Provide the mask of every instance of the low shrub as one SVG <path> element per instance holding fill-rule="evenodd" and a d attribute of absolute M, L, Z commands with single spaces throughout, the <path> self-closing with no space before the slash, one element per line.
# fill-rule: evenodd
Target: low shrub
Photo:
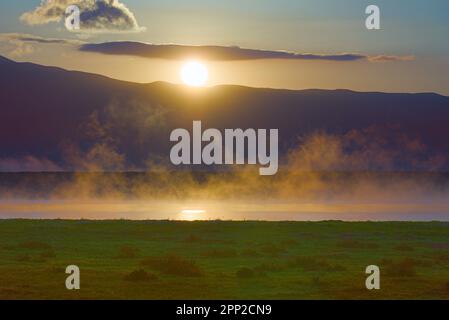
<path fill-rule="evenodd" d="M 128 245 L 126 245 L 119 248 L 119 252 L 117 258 L 124 259 L 130 259 L 135 258 L 139 255 L 139 251 L 138 248 Z"/>
<path fill-rule="evenodd" d="M 49 250 L 42 252 L 39 254 L 39 258 L 43 259 L 54 258 L 56 257 L 56 255 L 54 251 L 52 250 Z"/>
<path fill-rule="evenodd" d="M 407 258 L 402 259 L 402 260 L 390 263 L 386 268 L 386 275 L 393 277 L 412 277 L 416 276 L 416 263 L 413 259 Z"/>
<path fill-rule="evenodd" d="M 143 282 L 147 281 L 156 280 L 157 278 L 156 276 L 150 273 L 149 273 L 142 269 L 138 269 L 138 270 L 133 271 L 125 276 L 124 279 L 125 281 L 136 282 Z"/>
<path fill-rule="evenodd" d="M 195 262 L 176 255 L 165 255 L 167 256 L 153 257 L 149 257 L 141 261 L 141 265 L 152 269 L 160 272 L 164 274 L 170 275 L 190 277 L 198 277 L 203 276 L 204 272 Z"/>
<path fill-rule="evenodd" d="M 32 260 L 30 256 L 28 255 L 20 255 L 16 257 L 16 261 L 21 262 L 30 262 Z"/>
<path fill-rule="evenodd" d="M 251 249 L 244 249 L 246 250 L 242 251 L 241 255 L 247 257 L 259 257 L 260 255 L 260 254 L 257 250 Z"/>
<path fill-rule="evenodd" d="M 349 240 L 344 240 L 337 243 L 337 246 L 341 248 L 352 249 L 374 249 L 379 247 L 376 243 L 368 242 L 352 239 L 347 239 Z"/>
<path fill-rule="evenodd" d="M 52 248 L 51 245 L 42 242 L 36 241 L 26 241 L 28 242 L 23 242 L 18 245 L 20 249 L 21 248 L 23 249 L 42 250 L 47 250 Z"/>
<path fill-rule="evenodd" d="M 398 251 L 407 252 L 414 251 L 414 248 L 407 244 L 400 244 L 394 247 L 394 249 Z"/>
<path fill-rule="evenodd" d="M 264 244 L 260 249 L 260 251 L 267 255 L 276 256 L 284 253 L 287 251 L 285 247 L 277 245 L 271 244 Z"/>
<path fill-rule="evenodd" d="M 212 250 L 206 251 L 202 253 L 202 256 L 208 258 L 231 258 L 237 256 L 237 255 L 236 251 L 232 250 L 224 249 L 214 249 Z"/>
<path fill-rule="evenodd" d="M 195 243 L 200 242 L 203 240 L 198 236 L 194 235 L 190 235 L 186 237 L 184 241 L 188 243 Z"/>
<path fill-rule="evenodd" d="M 332 272 L 345 271 L 346 269 L 342 266 L 338 265 L 334 265 L 323 259 L 311 257 L 304 257 L 300 256 L 302 257 L 297 257 L 290 261 L 288 265 L 291 267 L 298 267 L 306 271 L 327 271 Z"/>
<path fill-rule="evenodd" d="M 244 279 L 253 278 L 255 275 L 255 273 L 253 269 L 245 267 L 241 268 L 239 268 L 236 273 L 236 276 L 239 278 Z"/>

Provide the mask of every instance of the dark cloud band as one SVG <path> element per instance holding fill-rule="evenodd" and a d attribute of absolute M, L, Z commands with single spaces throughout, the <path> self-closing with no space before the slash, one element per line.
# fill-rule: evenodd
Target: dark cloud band
<path fill-rule="evenodd" d="M 238 47 L 226 46 L 191 46 L 167 44 L 159 45 L 136 42 L 129 42 L 124 41 L 120 42 L 111 42 L 95 44 L 85 44 L 80 47 L 80 51 L 93 52 L 111 55 L 128 55 L 149 58 L 155 58 L 171 60 L 177 60 L 189 58 L 193 58 L 214 61 L 228 61 L 249 60 L 272 59 L 295 60 L 320 60 L 343 61 L 354 61 L 366 59 L 368 56 L 357 54 L 349 54 L 349 53 L 329 55 L 323 54 L 309 54 L 295 53 L 283 51 L 276 51 L 253 49 L 247 49 Z"/>
<path fill-rule="evenodd" d="M 93 44 L 85 44 L 80 47 L 80 51 L 89 52 L 93 52 L 110 55 L 127 55 L 148 58 L 174 60 L 179 60 L 191 58 L 213 61 L 227 61 L 250 60 L 272 59 L 293 60 L 322 60 L 342 62 L 365 60 L 372 62 L 401 61 L 406 61 L 413 60 L 413 56 L 372 56 L 352 53 L 330 54 L 296 53 L 284 51 L 278 51 L 255 49 L 249 49 L 232 46 L 194 46 L 167 44 L 158 45 L 138 42 L 122 41 Z"/>

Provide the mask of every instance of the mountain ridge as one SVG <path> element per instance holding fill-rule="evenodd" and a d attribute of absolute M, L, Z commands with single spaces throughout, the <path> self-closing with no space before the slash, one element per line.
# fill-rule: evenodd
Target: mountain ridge
<path fill-rule="evenodd" d="M 271 87 L 254 87 L 242 85 L 228 84 L 223 84 L 198 88 L 192 88 L 182 84 L 163 81 L 158 81 L 143 83 L 124 80 L 114 78 L 104 75 L 90 72 L 66 69 L 61 67 L 45 65 L 29 62 L 19 62 L 9 59 L 4 56 L 0 55 L 0 62 L 5 62 L 11 64 L 15 64 L 32 66 L 40 68 L 52 69 L 55 71 L 66 72 L 89 76 L 99 77 L 110 80 L 131 84 L 146 86 L 154 86 L 163 85 L 177 87 L 192 90 L 205 90 L 217 88 L 236 88 L 260 90 L 267 90 L 291 92 L 338 92 L 361 93 L 386 94 L 399 94 L 422 95 L 434 95 L 449 98 L 448 96 L 435 92 L 396 92 L 374 91 L 359 91 L 345 88 L 327 89 L 314 88 L 298 89 L 275 88 Z"/>
<path fill-rule="evenodd" d="M 170 148 L 169 136 L 171 131 L 177 128 L 191 129 L 193 120 L 202 120 L 204 127 L 221 129 L 230 128 L 249 128 L 280 129 L 280 152 L 284 156 L 291 147 L 297 144 L 299 138 L 319 132 L 325 132 L 332 135 L 345 135 L 352 131 L 368 131 L 371 136 L 387 135 L 403 135 L 420 141 L 430 150 L 449 154 L 449 97 L 433 93 L 394 93 L 360 92 L 343 89 L 331 90 L 314 89 L 293 90 L 224 85 L 198 89 L 164 82 L 142 84 L 117 80 L 100 75 L 28 63 L 20 63 L 0 57 L 0 146 L 0 159 L 20 159 L 26 157 L 49 160 L 64 168 L 75 166 L 87 157 L 103 159 L 98 154 L 98 146 L 103 147 L 102 152 L 114 159 L 124 158 L 128 168 L 142 168 L 151 156 L 160 156 L 167 160 Z"/>

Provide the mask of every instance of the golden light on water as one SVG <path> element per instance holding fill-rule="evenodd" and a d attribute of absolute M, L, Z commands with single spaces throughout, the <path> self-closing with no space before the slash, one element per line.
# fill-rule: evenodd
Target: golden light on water
<path fill-rule="evenodd" d="M 311 221 L 334 220 L 357 221 L 428 221 L 437 220 L 448 221 L 447 212 L 449 212 L 449 202 L 445 199 L 439 201 L 407 203 L 376 202 L 372 203 L 360 202 L 292 202 L 283 203 L 266 201 L 249 202 L 209 202 L 193 203 L 138 200 L 21 200 L 0 200 L 0 218 L 17 219 L 75 219 L 108 220 L 115 219 L 138 220 L 181 220 L 186 221 L 231 220 L 298 221 Z"/>
<path fill-rule="evenodd" d="M 200 220 L 204 220 L 207 212 L 205 211 L 207 210 L 197 209 L 185 209 L 181 211 L 181 215 L 180 219 L 182 220 L 191 221 Z"/>

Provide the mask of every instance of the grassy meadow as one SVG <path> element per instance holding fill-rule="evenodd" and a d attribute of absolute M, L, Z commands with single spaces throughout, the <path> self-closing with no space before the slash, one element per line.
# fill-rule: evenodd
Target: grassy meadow
<path fill-rule="evenodd" d="M 356 222 L 228 222 L 220 221 L 198 222 L 148 221 L 129 221 L 1 220 L 0 225 L 0 299 L 407 299 L 449 299 L 449 223 L 429 222 Z M 368 291 L 365 287 L 365 267 L 373 263 L 381 268 L 381 291 Z M 81 291 L 68 291 L 65 287 L 65 267 L 76 264 L 81 270 Z"/>

